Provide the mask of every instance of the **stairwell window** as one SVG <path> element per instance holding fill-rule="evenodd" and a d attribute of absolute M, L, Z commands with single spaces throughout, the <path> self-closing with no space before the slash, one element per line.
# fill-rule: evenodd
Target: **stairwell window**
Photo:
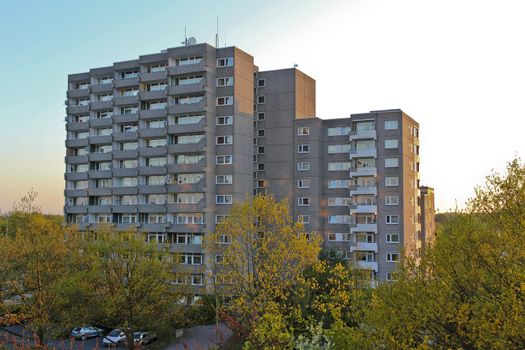
<path fill-rule="evenodd" d="M 233 175 L 217 175 L 216 178 L 216 184 L 220 185 L 223 184 L 232 184 L 233 182 Z"/>
<path fill-rule="evenodd" d="M 389 168 L 398 167 L 399 165 L 399 158 L 386 158 L 385 161 L 385 168 Z"/>
<path fill-rule="evenodd" d="M 224 135 L 226 136 L 217 136 L 216 139 L 216 144 L 219 145 L 229 145 L 233 144 L 233 136 L 229 135 Z"/>
<path fill-rule="evenodd" d="M 227 58 L 223 58 L 217 59 L 217 67 L 226 67 L 233 66 L 233 57 L 225 57 Z"/>
<path fill-rule="evenodd" d="M 399 185 L 399 177 L 385 177 L 385 186 L 390 187 L 400 186 Z"/>
<path fill-rule="evenodd" d="M 262 121 L 260 120 L 265 120 L 265 114 L 264 112 L 261 112 L 257 113 L 257 120 Z"/>
<path fill-rule="evenodd" d="M 394 120 L 390 121 L 385 121 L 384 128 L 386 130 L 394 130 L 398 129 L 398 122 L 397 120 Z"/>
<path fill-rule="evenodd" d="M 219 126 L 228 125 L 232 125 L 233 123 L 233 116 L 219 116 L 221 117 L 217 117 L 216 121 L 216 125 Z"/>
<path fill-rule="evenodd" d="M 386 243 L 399 243 L 399 234 L 395 234 L 390 233 L 386 234 Z"/>
<path fill-rule="evenodd" d="M 310 224 L 310 215 L 298 215 L 298 219 L 297 220 L 298 222 L 302 222 L 304 224 Z"/>
<path fill-rule="evenodd" d="M 386 262 L 398 262 L 400 261 L 400 257 L 399 253 L 387 253 L 386 256 Z"/>
<path fill-rule="evenodd" d="M 385 149 L 397 149 L 398 147 L 398 139 L 389 139 L 385 140 Z"/>
<path fill-rule="evenodd" d="M 224 106 L 233 105 L 233 96 L 225 96 L 223 97 L 218 97 L 217 100 L 217 106 Z"/>
<path fill-rule="evenodd" d="M 257 103 L 260 104 L 265 104 L 266 100 L 265 101 L 265 96 L 263 95 L 259 96 L 257 98 Z"/>
<path fill-rule="evenodd" d="M 217 78 L 216 86 L 218 87 L 231 86 L 233 85 L 233 77 L 229 76 L 231 77 L 225 77 Z"/>
<path fill-rule="evenodd" d="M 399 224 L 399 215 L 386 215 L 386 224 Z"/>
<path fill-rule="evenodd" d="M 310 145 L 308 144 L 301 144 L 303 145 L 298 145 L 298 153 L 310 153 Z"/>
<path fill-rule="evenodd" d="M 310 198 L 308 197 L 298 197 L 298 206 L 310 206 Z"/>
<path fill-rule="evenodd" d="M 231 155 L 220 155 L 216 156 L 216 164 L 219 165 L 232 164 L 233 162 L 233 156 Z"/>
<path fill-rule="evenodd" d="M 310 169 L 310 162 L 299 162 L 298 161 L 297 166 L 298 171 L 309 171 Z"/>
<path fill-rule="evenodd" d="M 216 204 L 220 205 L 227 204 L 232 204 L 233 200 L 233 196 L 231 195 L 216 195 Z"/>
<path fill-rule="evenodd" d="M 303 189 L 311 188 L 310 187 L 310 180 L 304 179 L 300 179 L 302 180 L 298 180 L 298 188 Z"/>
<path fill-rule="evenodd" d="M 399 196 L 393 195 L 388 195 L 390 196 L 385 196 L 385 205 L 399 205 Z"/>
<path fill-rule="evenodd" d="M 398 280 L 397 273 L 395 272 L 386 272 L 386 281 L 393 282 L 391 281 L 396 281 Z"/>
<path fill-rule="evenodd" d="M 310 128 L 308 127 L 299 127 L 298 130 L 298 136 L 302 136 L 309 135 L 310 133 Z"/>

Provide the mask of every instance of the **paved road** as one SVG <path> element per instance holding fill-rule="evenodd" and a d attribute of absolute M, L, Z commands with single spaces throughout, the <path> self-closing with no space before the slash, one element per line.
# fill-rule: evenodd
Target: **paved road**
<path fill-rule="evenodd" d="M 184 330 L 184 335 L 176 341 L 165 348 L 165 350 L 205 350 L 216 347 L 220 343 L 224 344 L 226 342 L 232 337 L 232 331 L 222 324 L 219 328 L 219 340 L 222 336 L 222 341 L 217 341 L 216 332 L 216 327 L 213 325 L 198 326 Z"/>
<path fill-rule="evenodd" d="M 0 332 L 0 344 L 6 343 L 10 348 L 14 348 L 13 344 L 35 345 L 34 335 L 29 332 L 24 328 L 20 326 L 12 326 L 10 327 L 4 327 Z M 102 337 L 93 337 L 95 338 L 90 338 L 84 341 L 66 340 L 50 340 L 48 344 L 50 348 L 69 350 L 88 350 L 100 348 L 103 348 Z M 15 334 L 20 336 L 13 335 Z"/>

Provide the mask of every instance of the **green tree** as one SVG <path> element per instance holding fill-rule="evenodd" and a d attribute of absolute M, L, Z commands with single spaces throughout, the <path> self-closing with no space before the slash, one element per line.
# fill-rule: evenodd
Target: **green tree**
<path fill-rule="evenodd" d="M 294 223 L 289 214 L 287 201 L 275 202 L 273 197 L 259 195 L 240 204 L 234 205 L 229 216 L 217 226 L 215 233 L 209 234 L 205 244 L 218 263 L 214 267 L 214 274 L 219 286 L 215 291 L 232 297 L 231 302 L 223 307 L 221 311 L 224 317 L 241 337 L 248 340 L 247 345 L 251 348 L 288 348 L 292 346 L 293 332 L 289 318 L 302 318 L 300 306 L 285 302 L 293 295 L 305 294 L 306 288 L 306 280 L 302 272 L 317 263 L 320 249 L 320 237 L 315 234 L 306 235 L 302 223 Z"/>
<path fill-rule="evenodd" d="M 174 264 L 166 247 L 151 243 L 147 243 L 141 233 L 133 232 L 114 232 L 104 229 L 90 233 L 92 239 L 87 237 L 86 248 L 91 259 L 90 268 L 90 283 L 93 289 L 94 299 L 98 311 L 93 317 L 99 317 L 105 320 L 107 326 L 120 329 L 126 333 L 128 349 L 134 349 L 133 335 L 134 331 L 144 331 L 148 330 L 157 332 L 170 331 L 174 324 L 181 321 L 182 310 L 178 303 L 181 297 L 180 290 L 171 284 L 175 277 L 174 272 Z"/>

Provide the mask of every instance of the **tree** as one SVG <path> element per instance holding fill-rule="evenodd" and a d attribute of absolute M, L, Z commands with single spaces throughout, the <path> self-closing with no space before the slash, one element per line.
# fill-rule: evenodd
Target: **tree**
<path fill-rule="evenodd" d="M 299 305 L 285 303 L 294 294 L 305 293 L 305 280 L 303 272 L 317 263 L 320 249 L 320 237 L 315 234 L 306 235 L 302 223 L 294 223 L 289 214 L 287 201 L 275 202 L 274 197 L 258 195 L 252 199 L 233 206 L 230 215 L 216 227 L 216 232 L 208 235 L 206 242 L 207 249 L 218 264 L 214 265 L 215 275 L 220 285 L 215 291 L 232 297 L 231 302 L 222 308 L 222 315 L 242 338 L 248 339 L 251 347 L 258 348 L 288 348 L 292 345 L 291 335 L 293 331 L 289 326 L 291 317 L 301 317 Z M 272 324 L 278 321 L 280 326 L 276 329 Z"/>
<path fill-rule="evenodd" d="M 181 308 L 177 303 L 181 296 L 172 284 L 174 277 L 174 266 L 169 253 L 163 246 L 145 242 L 142 234 L 135 232 L 113 232 L 107 228 L 88 234 L 86 247 L 91 258 L 90 271 L 91 284 L 95 298 L 94 302 L 97 306 L 99 313 L 93 316 L 105 320 L 107 326 L 121 329 L 126 335 L 128 349 L 134 349 L 133 332 L 140 330 L 152 330 L 156 332 L 169 329 L 181 312 Z"/>
<path fill-rule="evenodd" d="M 450 216 L 439 228 L 435 246 L 429 249 L 419 265 L 408 259 L 400 269 L 398 282 L 381 286 L 374 292 L 370 306 L 357 329 L 363 336 L 372 340 L 370 348 L 409 349 L 525 349 L 525 336 L 523 332 L 525 325 L 525 249 L 525 168 L 518 159 L 508 163 L 506 176 L 494 173 L 487 177 L 485 186 L 477 188 L 475 197 L 469 201 L 467 210 L 459 215 Z"/>

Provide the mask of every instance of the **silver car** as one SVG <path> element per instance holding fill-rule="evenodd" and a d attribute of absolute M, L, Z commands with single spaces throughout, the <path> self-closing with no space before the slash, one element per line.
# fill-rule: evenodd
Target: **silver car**
<path fill-rule="evenodd" d="M 77 327 L 73 329 L 71 333 L 71 337 L 76 339 L 79 340 L 84 340 L 91 337 L 98 337 L 102 334 L 103 330 L 95 327 L 89 326 L 85 326 L 81 327 Z"/>

